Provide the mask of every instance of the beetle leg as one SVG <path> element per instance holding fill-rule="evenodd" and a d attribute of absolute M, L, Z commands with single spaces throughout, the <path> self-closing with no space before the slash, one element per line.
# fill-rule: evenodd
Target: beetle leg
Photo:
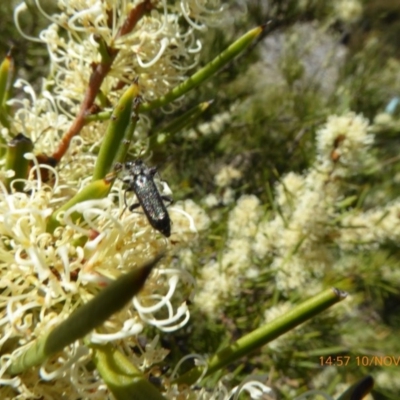
<path fill-rule="evenodd" d="M 128 207 L 131 212 L 135 209 L 141 206 L 140 205 L 139 203 L 134 203 Z"/>
<path fill-rule="evenodd" d="M 157 172 L 157 167 L 152 167 L 148 168 L 148 171 L 151 176 L 154 177 L 154 176 Z"/>
<path fill-rule="evenodd" d="M 128 206 L 126 198 L 126 194 L 128 190 L 129 192 L 129 188 L 127 188 L 124 192 L 124 198 L 125 210 Z"/>
<path fill-rule="evenodd" d="M 131 211 L 136 208 L 140 206 L 140 204 L 138 203 L 133 203 L 132 205 L 128 206 L 126 195 L 127 192 L 129 191 L 133 191 L 133 189 L 129 187 L 124 191 L 124 202 L 125 206 L 123 210 L 120 215 L 120 219 L 124 213 L 125 212 L 127 208 Z"/>

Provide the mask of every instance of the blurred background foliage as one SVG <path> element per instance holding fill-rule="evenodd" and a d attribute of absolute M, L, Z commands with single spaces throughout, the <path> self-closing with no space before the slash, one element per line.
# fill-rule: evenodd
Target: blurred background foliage
<path fill-rule="evenodd" d="M 213 179 L 222 166 L 229 165 L 240 170 L 243 177 L 232 186 L 235 200 L 244 194 L 255 194 L 269 211 L 273 207 L 272 186 L 290 171 L 301 173 L 313 164 L 315 153 L 314 135 L 329 115 L 340 114 L 349 110 L 362 114 L 378 127 L 373 150 L 380 167 L 357 176 L 349 187 L 349 194 L 355 195 L 364 209 L 383 205 L 399 196 L 400 164 L 400 106 L 395 101 L 400 95 L 400 2 L 391 0 L 345 0 L 334 2 L 319 0 L 248 0 L 246 14 L 240 5 L 232 15 L 231 24 L 205 33 L 202 65 L 213 58 L 235 39 L 256 25 L 268 23 L 267 28 L 255 45 L 206 84 L 189 95 L 182 107 L 172 115 L 156 111 L 151 114 L 155 130 L 160 129 L 175 117 L 202 101 L 214 100 L 212 104 L 195 126 L 176 135 L 153 155 L 153 163 L 160 165 L 162 176 L 173 190 L 175 200 L 190 198 L 200 204 L 207 194 L 219 191 Z M 367 374 L 385 376 L 376 383 L 373 399 L 398 399 L 398 387 L 392 384 L 399 375 L 400 367 L 362 367 L 354 362 L 354 356 L 400 356 L 400 299 L 399 282 L 385 280 L 380 271 L 382 264 L 400 268 L 400 251 L 398 242 L 383 243 L 375 252 L 354 252 L 352 262 L 359 266 L 355 275 L 349 270 L 345 276 L 324 276 L 324 285 L 352 289 L 357 310 L 352 310 L 347 319 L 337 319 L 335 313 L 317 319 L 300 330 L 294 332 L 283 342 L 264 349 L 246 360 L 231 367 L 238 382 L 249 373 L 268 373 L 273 386 L 283 398 L 290 398 L 291 388 L 297 392 L 313 388 L 315 375 L 324 376 L 329 385 L 325 390 L 333 393 L 338 383 L 349 383 Z M 244 279 L 241 297 L 232 298 L 212 320 L 193 308 L 190 324 L 179 332 L 162 336 L 163 346 L 171 350 L 169 362 L 173 365 L 186 353 L 209 353 L 259 326 L 262 321 L 265 310 L 283 300 L 270 285 L 271 277 L 267 272 L 254 280 Z M 47 50 L 38 43 L 25 41 L 15 29 L 12 16 L 17 1 L 8 1 L 1 6 L 0 49 L 3 56 L 12 48 L 18 75 L 40 89 L 40 78 L 48 74 Z M 214 222 L 208 234 L 199 240 L 195 269 L 199 271 L 207 260 L 218 257 L 223 248 L 227 233 L 226 220 L 235 202 L 207 209 Z M 34 36 L 48 23 L 30 1 L 31 15 L 23 14 L 24 33 Z M 353 362 L 341 367 L 321 367 L 319 356 L 352 356 Z M 293 305 L 302 299 L 297 291 L 289 300 Z M 43 6 L 51 15 L 52 1 L 42 1 Z"/>

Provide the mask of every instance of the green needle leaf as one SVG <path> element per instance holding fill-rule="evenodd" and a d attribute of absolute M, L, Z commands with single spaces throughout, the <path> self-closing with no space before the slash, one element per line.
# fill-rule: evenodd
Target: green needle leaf
<path fill-rule="evenodd" d="M 325 291 L 312 298 L 307 300 L 284 315 L 265 325 L 244 336 L 231 345 L 219 351 L 208 360 L 205 377 L 225 367 L 231 363 L 252 352 L 318 314 L 345 298 L 347 294 L 335 288 Z M 190 385 L 196 382 L 198 378 L 202 375 L 203 368 L 196 367 L 191 370 L 180 377 L 176 379 L 174 383 L 184 383 Z"/>
<path fill-rule="evenodd" d="M 53 232 L 60 224 L 57 218 L 61 212 L 64 212 L 73 206 L 81 202 L 89 200 L 97 199 L 101 199 L 107 196 L 111 188 L 114 177 L 108 178 L 104 179 L 101 179 L 91 182 L 66 203 L 58 209 L 51 215 L 47 225 L 47 232 Z M 80 213 L 75 213 L 71 215 L 75 221 L 80 217 Z"/>
<path fill-rule="evenodd" d="M 10 124 L 7 105 L 5 104 L 9 96 L 9 92 L 14 73 L 13 62 L 11 55 L 7 55 L 3 61 L 0 66 L 0 123 L 5 127 L 10 128 Z M 4 139 L 0 139 L 2 143 L 5 143 Z"/>
<path fill-rule="evenodd" d="M 7 372 L 12 375 L 21 373 L 30 367 L 41 364 L 50 356 L 77 340 L 85 336 L 98 326 L 104 323 L 110 316 L 118 311 L 127 304 L 127 302 L 141 290 L 148 276 L 153 268 L 164 255 L 160 254 L 153 259 L 141 266 L 121 276 L 104 289 L 96 296 L 78 309 L 49 333 L 38 339 L 21 354 L 9 368 Z"/>
<path fill-rule="evenodd" d="M 263 26 L 252 29 L 232 44 L 218 56 L 204 67 L 198 71 L 188 79 L 173 89 L 165 95 L 149 103 L 144 103 L 139 106 L 139 112 L 147 112 L 156 108 L 162 107 L 170 103 L 188 92 L 199 85 L 212 76 L 220 69 L 235 57 L 253 42 L 262 32 L 264 28 Z"/>
<path fill-rule="evenodd" d="M 3 61 L 0 66 L 0 105 L 3 106 L 4 102 L 6 101 L 7 95 L 6 97 L 7 89 L 7 88 L 9 84 L 11 75 L 12 75 L 13 65 L 11 55 L 7 55 L 5 59 Z"/>
<path fill-rule="evenodd" d="M 110 389 L 117 400 L 165 400 L 157 388 L 146 379 L 145 375 L 132 364 L 121 352 L 109 345 L 98 345 L 90 344 L 93 351 L 93 361 L 98 371 L 109 389 Z"/>
<path fill-rule="evenodd" d="M 138 104 L 134 99 L 138 98 L 139 90 L 138 82 L 134 82 L 123 94 L 113 112 L 108 128 L 101 146 L 94 170 L 93 177 L 93 181 L 103 179 L 111 170 L 113 165 L 116 161 L 117 154 L 126 150 L 127 145 L 124 139 L 126 129 L 130 130 L 132 127 L 132 113 Z M 124 149 L 120 150 L 122 146 Z"/>
<path fill-rule="evenodd" d="M 6 161 L 6 170 L 12 170 L 16 173 L 14 176 L 6 180 L 6 186 L 7 190 L 10 190 L 10 186 L 12 181 L 16 179 L 27 179 L 29 172 L 29 160 L 24 157 L 24 154 L 28 152 L 32 152 L 33 148 L 33 144 L 31 140 L 22 134 L 18 134 L 7 144 Z M 16 191 L 20 192 L 24 190 L 24 182 L 17 182 L 12 186 Z"/>

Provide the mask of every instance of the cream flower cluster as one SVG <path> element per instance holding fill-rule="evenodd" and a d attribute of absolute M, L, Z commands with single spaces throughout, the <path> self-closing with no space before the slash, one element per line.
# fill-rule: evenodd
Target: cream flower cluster
<path fill-rule="evenodd" d="M 101 87 L 102 93 L 113 106 L 122 93 L 120 88 L 138 78 L 142 91 L 141 95 L 147 101 L 152 100 L 164 94 L 185 79 L 185 74 L 198 64 L 198 56 L 202 48 L 201 42 L 197 37 L 198 32 L 206 29 L 208 22 L 222 21 L 224 7 L 217 1 L 191 0 L 167 2 L 166 0 L 145 0 L 139 1 L 117 0 L 86 0 L 58 1 L 61 12 L 49 16 L 37 0 L 36 4 L 44 16 L 53 23 L 39 34 L 39 40 L 46 45 L 50 56 L 51 72 L 48 84 L 54 85 L 54 92 L 58 107 L 64 108 L 71 116 L 75 114 L 87 86 L 94 67 L 103 61 L 100 53 L 101 42 L 118 53 Z M 142 7 L 152 10 L 139 20 L 132 31 L 124 35 L 118 34 L 133 9 Z M 23 2 L 16 10 L 16 21 L 19 28 L 19 14 L 27 8 Z M 20 32 L 25 36 L 21 27 Z M 186 25 L 181 23 L 186 20 Z"/>
<path fill-rule="evenodd" d="M 218 310 L 226 299 L 239 293 L 242 278 L 258 276 L 262 271 L 255 260 L 270 260 L 268 268 L 275 278 L 275 284 L 281 292 L 288 294 L 293 290 L 300 288 L 310 296 L 320 290 L 323 273 L 336 264 L 338 248 L 353 247 L 367 231 L 377 240 L 377 235 L 389 235 L 391 217 L 381 222 L 377 231 L 372 228 L 388 209 L 380 209 L 378 214 L 370 217 L 370 223 L 361 226 L 354 221 L 358 229 L 341 229 L 337 218 L 343 218 L 342 225 L 350 226 L 352 218 L 357 218 L 357 212 L 350 212 L 347 218 L 340 204 L 345 200 L 346 190 L 343 181 L 371 166 L 373 160 L 370 150 L 373 140 L 368 120 L 352 112 L 339 116 L 330 116 L 326 124 L 317 132 L 316 140 L 317 148 L 316 162 L 305 174 L 287 173 L 275 187 L 275 209 L 265 214 L 259 200 L 254 196 L 242 196 L 230 214 L 228 222 L 228 239 L 220 259 L 212 261 L 201 270 L 202 282 L 201 291 L 197 297 L 198 305 L 206 311 Z M 394 215 L 396 211 L 396 203 L 390 206 L 390 213 Z"/>
<path fill-rule="evenodd" d="M 178 389 L 177 385 L 171 385 L 168 389 L 166 395 L 168 399 L 185 400 L 212 400 L 219 399 L 223 400 L 238 399 L 240 395 L 245 393 L 252 399 L 261 399 L 265 397 L 272 400 L 276 399 L 276 395 L 270 387 L 265 383 L 269 380 L 267 375 L 251 375 L 247 377 L 237 386 L 230 390 L 227 388 L 230 377 L 229 374 L 219 381 L 212 389 L 208 388 L 201 388 L 195 385 L 191 387 L 184 387 Z M 206 372 L 207 363 L 205 358 L 197 354 L 189 354 L 179 361 L 171 375 L 171 379 L 175 378 L 178 370 L 183 363 L 184 362 L 189 359 L 193 360 L 195 365 L 205 367 L 203 374 Z M 198 382 L 203 378 L 199 377 Z"/>
<path fill-rule="evenodd" d="M 124 190 L 120 181 L 116 181 L 108 198 L 79 203 L 60 215 L 60 224 L 53 233 L 46 230 L 51 214 L 90 182 L 95 160 L 95 151 L 104 136 L 105 124 L 97 122 L 84 127 L 72 140 L 68 151 L 56 168 L 41 163 L 32 153 L 24 154 L 33 164 L 23 192 L 9 191 L 0 184 L 0 321 L 2 354 L 0 360 L 0 395 L 1 399 L 62 398 L 105 398 L 110 394 L 97 372 L 89 367 L 90 353 L 82 341 L 75 342 L 37 368 L 32 368 L 21 376 L 11 377 L 5 371 L 33 340 L 47 332 L 116 278 L 168 248 L 170 256 L 160 263 L 149 278 L 143 291 L 127 306 L 89 336 L 92 343 L 112 343 L 139 367 L 145 369 L 163 360 L 167 353 L 160 345 L 157 338 L 142 345 L 137 337 L 146 325 L 152 325 L 162 331 L 171 332 L 185 325 L 190 317 L 187 303 L 194 295 L 195 281 L 179 262 L 180 250 L 210 223 L 203 210 L 192 201 L 185 201 L 169 208 L 172 225 L 171 242 L 152 229 L 144 214 L 125 211 Z M 43 82 L 41 94 L 37 95 L 28 82 L 20 80 L 15 84 L 25 94 L 8 102 L 16 111 L 11 123 L 13 132 L 21 132 L 33 141 L 35 154 L 52 154 L 59 143 L 61 135 L 67 131 L 84 95 L 93 67 L 101 62 L 99 47 L 102 42 L 119 52 L 101 87 L 111 109 L 121 94 L 120 83 L 129 83 L 138 76 L 142 95 L 147 101 L 160 96 L 184 79 L 186 72 L 196 64 L 201 45 L 195 32 L 205 29 L 208 19 L 213 20 L 223 9 L 218 1 L 149 1 L 152 10 L 140 19 L 133 31 L 126 35 L 118 36 L 118 32 L 131 11 L 145 2 L 135 1 L 59 1 L 60 14 L 48 15 L 37 0 L 35 5 L 53 23 L 39 35 L 39 40 L 46 44 L 50 55 L 50 77 Z M 39 169 L 48 169 L 51 179 L 47 182 L 42 181 Z M 18 27 L 19 15 L 26 7 L 24 3 L 14 12 Z M 12 139 L 7 128 L 0 131 L 6 141 Z M 190 254 L 183 249 L 182 257 L 190 264 Z M 3 176 L 7 176 L 3 159 L 0 163 Z M 132 348 L 141 348 L 141 355 L 132 352 Z"/>
<path fill-rule="evenodd" d="M 326 126 L 319 131 L 316 140 L 318 159 L 319 164 L 315 167 L 325 168 L 329 171 L 336 177 L 344 177 L 352 175 L 367 167 L 372 162 L 371 155 L 366 151 L 372 144 L 374 140 L 374 135 L 370 133 L 371 129 L 366 119 L 353 113 L 349 113 L 342 116 L 329 116 Z"/>
<path fill-rule="evenodd" d="M 218 309 L 227 299 L 240 293 L 241 283 L 244 277 L 253 277 L 259 274 L 258 269 L 252 266 L 251 262 L 252 246 L 257 230 L 257 225 L 262 214 L 259 200 L 255 196 L 250 195 L 243 196 L 239 199 L 235 208 L 231 211 L 228 222 L 228 237 L 224 251 L 220 260 L 212 260 L 201 269 L 201 277 L 198 282 L 199 287 L 199 291 L 195 298 L 196 304 L 210 316 L 218 317 Z"/>
<path fill-rule="evenodd" d="M 62 321 L 75 309 L 92 298 L 103 287 L 119 276 L 152 257 L 167 246 L 165 239 L 150 228 L 144 215 L 127 212 L 120 216 L 125 207 L 122 190 L 117 184 L 108 198 L 79 203 L 63 214 L 60 226 L 51 234 L 46 231 L 47 220 L 60 200 L 65 188 L 59 185 L 58 171 L 51 169 L 56 178 L 53 187 L 33 179 L 26 182 L 29 193 L 8 193 L 2 184 L 0 198 L 1 271 L 0 322 L 1 336 L 0 345 L 6 348 L 16 341 L 21 345 L 27 344 Z M 189 317 L 186 300 L 192 297 L 195 283 L 190 274 L 176 265 L 167 266 L 168 260 L 153 273 L 141 294 L 133 300 L 131 306 L 112 316 L 102 327 L 101 331 L 91 333 L 90 340 L 95 343 L 105 343 L 119 341 L 121 348 L 137 346 L 137 336 L 147 323 L 165 331 L 177 330 L 186 323 Z M 71 386 L 68 392 L 71 398 L 88 397 L 88 390 L 99 389 L 99 399 L 105 388 L 103 382 L 84 366 L 91 360 L 88 351 L 81 342 L 77 342 L 55 358 L 49 359 L 40 369 L 34 368 L 20 378 L 12 378 L 5 375 L 5 370 L 15 357 L 21 352 L 21 348 L 2 355 L 0 371 L 0 398 L 7 398 L 12 386 L 24 398 L 47 396 L 58 388 Z M 184 243 L 190 235 L 190 228 L 199 218 L 187 220 L 185 208 L 195 211 L 196 206 L 189 203 L 176 208 L 176 214 L 184 217 L 174 218 L 175 212 L 171 211 L 176 241 Z M 158 345 L 158 360 L 154 354 L 148 362 L 159 362 L 166 354 Z M 82 219 L 77 221 L 72 216 L 77 212 L 82 215 Z M 37 382 L 38 371 L 44 382 Z M 38 165 L 34 156 L 27 154 L 32 160 Z M 150 357 L 145 351 L 143 357 Z M 44 383 L 50 380 L 53 384 Z"/>
<path fill-rule="evenodd" d="M 318 284 L 307 287 L 307 283 L 313 278 L 321 278 L 328 267 L 334 266 L 337 256 L 333 245 L 339 236 L 347 231 L 340 230 L 336 220 L 344 213 L 339 204 L 345 199 L 346 190 L 342 180 L 362 171 L 373 162 L 369 151 L 374 139 L 370 132 L 367 120 L 351 112 L 341 116 L 331 116 L 324 127 L 317 132 L 317 159 L 312 168 L 303 175 L 290 173 L 283 178 L 276 188 L 276 200 L 279 212 L 271 219 L 266 219 L 260 223 L 253 249 L 260 258 L 264 257 L 268 254 L 274 254 L 271 268 L 276 271 L 276 283 L 279 289 L 285 292 L 305 285 L 310 294 L 317 292 L 320 288 Z"/>
<path fill-rule="evenodd" d="M 336 2 L 335 3 L 334 10 L 337 17 L 342 21 L 346 23 L 353 23 L 358 21 L 362 16 L 363 11 L 363 7 L 362 3 L 358 0 L 341 0 Z"/>

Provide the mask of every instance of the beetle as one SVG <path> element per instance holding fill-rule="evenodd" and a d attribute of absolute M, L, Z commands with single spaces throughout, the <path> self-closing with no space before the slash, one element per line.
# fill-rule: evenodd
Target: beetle
<path fill-rule="evenodd" d="M 154 181 L 154 177 L 157 172 L 157 167 L 149 167 L 141 160 L 139 159 L 134 161 L 130 161 L 123 164 L 117 164 L 115 169 L 119 170 L 124 169 L 127 174 L 121 179 L 127 186 L 124 195 L 124 201 L 126 206 L 131 212 L 135 209 L 141 206 L 151 226 L 163 234 L 164 236 L 169 237 L 171 233 L 171 222 L 164 200 L 172 204 L 172 199 L 168 196 L 161 194 L 158 189 Z M 138 202 L 127 206 L 126 193 L 133 190 L 137 198 Z"/>

